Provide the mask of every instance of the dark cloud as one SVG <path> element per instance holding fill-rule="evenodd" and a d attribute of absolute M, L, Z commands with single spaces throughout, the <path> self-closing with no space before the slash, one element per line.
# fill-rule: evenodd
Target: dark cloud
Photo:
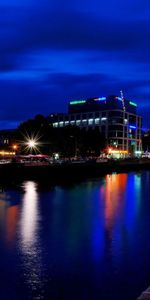
<path fill-rule="evenodd" d="M 0 126 L 4 126 L 8 121 L 11 125 L 31 117 L 38 113 L 47 114 L 52 111 L 64 111 L 67 107 L 67 100 L 73 98 L 80 98 L 119 93 L 120 89 L 123 89 L 126 97 L 132 99 L 137 102 L 146 116 L 148 116 L 149 102 L 149 87 L 150 41 L 149 37 L 150 21 L 149 15 L 150 9 L 150 3 L 145 7 L 141 0 L 131 1 L 127 0 L 123 2 L 118 0 L 106 1 L 93 0 L 91 5 L 91 1 L 77 1 L 73 3 L 61 1 L 50 1 L 46 0 L 32 1 L 3 0 L 0 4 L 0 39 L 1 43 L 0 52 L 0 87 L 2 102 L 0 110 L 0 117 L 1 121 Z M 148 124 L 148 117 L 144 118 Z"/>
<path fill-rule="evenodd" d="M 19 122 L 32 117 L 36 114 L 40 113 L 47 115 L 52 112 L 56 112 L 67 111 L 67 102 L 71 99 L 77 99 L 91 97 L 99 97 L 111 94 L 120 94 L 120 88 L 124 89 L 125 98 L 126 97 L 137 102 L 139 106 L 143 107 L 143 111 L 147 111 L 147 106 L 145 107 L 146 104 L 150 106 L 147 101 L 148 97 L 146 96 L 145 104 L 142 97 L 142 93 L 139 93 L 138 98 L 136 96 L 136 89 L 141 89 L 145 84 L 144 80 L 140 85 L 135 81 L 129 83 L 123 80 L 117 81 L 110 77 L 103 74 L 74 75 L 70 74 L 58 73 L 52 76 L 47 76 L 47 79 L 37 85 L 37 83 L 20 81 L 19 82 L 5 81 L 0 84 L 1 96 L 3 100 L 1 104 L 0 115 L 1 120 L 10 120 Z M 147 86 L 149 83 L 147 80 Z M 7 107 L 9 102 L 9 108 Z"/>
<path fill-rule="evenodd" d="M 96 15 L 73 11 L 57 11 L 45 6 L 39 8 L 33 7 L 22 10 L 22 8 L 3 8 L 0 13 L 1 25 L 0 37 L 5 40 L 1 46 L 1 51 L 9 52 L 9 51 L 17 53 L 27 51 L 32 48 L 32 49 L 49 47 L 52 49 L 81 49 L 88 50 L 86 49 L 124 51 L 127 49 L 133 49 L 142 48 L 142 46 L 150 47 L 149 36 L 150 19 L 133 19 L 107 19 L 103 16 Z"/>
<path fill-rule="evenodd" d="M 16 64 L 14 58 L 14 57 L 7 55 L 3 55 L 3 57 L 1 57 L 0 62 L 0 72 L 5 72 L 10 71 L 16 69 Z"/>

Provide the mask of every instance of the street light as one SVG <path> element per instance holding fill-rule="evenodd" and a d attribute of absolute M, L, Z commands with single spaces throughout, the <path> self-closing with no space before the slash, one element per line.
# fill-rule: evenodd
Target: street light
<path fill-rule="evenodd" d="M 38 147 L 37 149 L 38 143 L 37 144 L 36 140 L 33 139 L 29 139 L 26 144 L 27 144 L 27 149 L 31 151 L 32 154 L 32 150 L 38 150 Z"/>
<path fill-rule="evenodd" d="M 12 149 L 15 150 L 17 150 L 18 147 L 15 143 L 13 146 L 12 144 Z"/>
<path fill-rule="evenodd" d="M 35 148 L 37 144 L 35 140 L 29 140 L 27 143 L 28 147 L 32 149 Z"/>
<path fill-rule="evenodd" d="M 23 147 L 25 152 L 32 154 L 32 150 L 35 153 L 39 153 L 39 151 L 40 153 L 39 148 L 41 145 L 40 141 L 39 141 L 41 137 L 37 134 L 39 133 L 35 134 L 37 135 L 33 134 L 29 135 L 27 132 L 25 135 L 24 133 L 24 141 L 21 142 L 21 143 Z"/>

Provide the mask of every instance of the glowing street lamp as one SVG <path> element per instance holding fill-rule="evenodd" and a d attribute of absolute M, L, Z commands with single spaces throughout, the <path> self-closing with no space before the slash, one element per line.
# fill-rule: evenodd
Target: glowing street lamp
<path fill-rule="evenodd" d="M 37 145 L 39 144 L 35 141 L 37 140 L 31 139 L 30 138 L 27 142 L 27 147 L 30 151 L 32 155 L 32 150 L 37 150 Z"/>
<path fill-rule="evenodd" d="M 24 138 L 24 141 L 21 142 L 21 146 L 22 145 L 25 152 L 28 153 L 32 154 L 32 152 L 37 153 L 41 152 L 39 150 L 39 149 L 41 145 L 40 141 L 41 135 L 40 137 L 38 133 L 36 134 L 31 134 L 29 135 L 26 131 L 26 134 L 23 134 Z"/>
<path fill-rule="evenodd" d="M 13 150 L 17 150 L 18 146 L 15 144 L 12 146 Z"/>
<path fill-rule="evenodd" d="M 13 152 L 15 156 L 18 149 L 18 145 L 17 144 L 13 144 L 11 147 L 11 148 Z"/>
<path fill-rule="evenodd" d="M 35 148 L 37 144 L 35 140 L 29 140 L 27 143 L 28 147 L 32 149 L 34 149 Z"/>
<path fill-rule="evenodd" d="M 35 139 L 31 138 L 33 139 L 28 139 L 26 143 L 26 150 L 29 151 L 30 151 L 31 155 L 33 150 L 37 152 L 40 150 L 38 150 L 39 142 L 38 144 L 37 139 Z"/>

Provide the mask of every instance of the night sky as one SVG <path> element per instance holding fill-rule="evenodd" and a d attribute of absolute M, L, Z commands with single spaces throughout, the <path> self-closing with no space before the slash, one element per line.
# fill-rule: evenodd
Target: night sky
<path fill-rule="evenodd" d="M 111 94 L 119 95 L 122 88 L 125 98 L 138 103 L 138 112 L 144 116 L 144 126 L 150 127 L 150 48 L 150 1 L 138 0 L 98 0 L 86 1 L 78 0 L 74 1 L 48 0 L 0 0 L 0 104 L 0 129 L 7 128 L 13 128 L 21 122 L 38 114 L 48 115 L 52 112 L 66 112 L 68 100 L 82 99 L 90 97 L 99 97 Z"/>

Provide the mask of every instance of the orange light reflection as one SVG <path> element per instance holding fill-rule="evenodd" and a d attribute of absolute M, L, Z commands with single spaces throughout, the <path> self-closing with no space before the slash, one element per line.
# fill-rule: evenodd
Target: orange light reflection
<path fill-rule="evenodd" d="M 14 239 L 16 231 L 17 220 L 18 214 L 18 206 L 16 205 L 14 206 L 12 206 L 7 209 L 6 214 L 6 239 L 8 243 L 12 243 Z"/>
<path fill-rule="evenodd" d="M 103 191 L 105 202 L 105 217 L 106 227 L 107 229 L 111 229 L 115 221 L 116 217 L 119 217 L 120 212 L 121 214 L 122 205 L 123 207 L 123 202 L 125 191 L 127 179 L 127 174 L 114 174 L 110 175 L 107 175 L 106 178 L 106 185 L 104 190 Z"/>

